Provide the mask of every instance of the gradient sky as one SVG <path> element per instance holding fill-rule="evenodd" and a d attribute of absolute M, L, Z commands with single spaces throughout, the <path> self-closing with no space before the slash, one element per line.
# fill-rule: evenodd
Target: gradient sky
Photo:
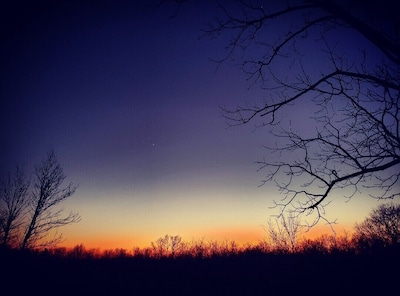
<path fill-rule="evenodd" d="M 79 186 L 75 194 L 63 204 L 65 212 L 78 211 L 82 218 L 81 222 L 62 228 L 66 247 L 82 243 L 87 247 L 131 249 L 135 246 L 143 247 L 165 234 L 182 236 L 184 240 L 233 239 L 239 242 L 256 242 L 267 236 L 263 227 L 277 210 L 270 209 L 274 199 L 281 198 L 276 188 L 271 185 L 260 186 L 263 176 L 254 162 L 266 155 L 262 147 L 269 140 L 266 131 L 246 126 L 228 129 L 219 111 L 219 106 L 235 106 L 253 98 L 262 98 L 265 94 L 260 88 L 250 88 L 243 73 L 226 63 L 219 68 L 209 58 L 220 57 L 227 41 L 223 36 L 218 39 L 198 38 L 208 21 L 213 21 L 212 5 L 205 1 L 183 7 L 178 17 L 170 19 L 173 9 L 164 7 L 157 9 L 152 1 L 74 1 L 40 1 L 22 6 L 12 5 L 2 10 L 1 80 L 0 84 L 2 141 L 0 157 L 2 177 L 19 165 L 30 173 L 50 149 L 54 150 L 69 180 Z M 348 203 L 342 196 L 333 196 L 334 201 L 328 208 L 328 218 L 337 219 L 339 231 L 362 220 L 378 202 L 360 194 Z"/>

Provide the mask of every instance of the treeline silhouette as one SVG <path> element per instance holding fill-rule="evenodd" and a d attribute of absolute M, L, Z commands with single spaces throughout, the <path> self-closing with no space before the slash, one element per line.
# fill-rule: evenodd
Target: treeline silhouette
<path fill-rule="evenodd" d="M 398 272 L 399 252 L 399 244 L 393 245 L 373 244 L 345 236 L 338 237 L 327 235 L 314 239 L 306 239 L 299 243 L 294 252 L 275 248 L 265 241 L 255 245 L 238 246 L 235 242 L 197 241 L 189 243 L 181 241 L 175 250 L 155 242 L 148 248 L 135 248 L 130 251 L 123 249 L 104 250 L 88 249 L 81 244 L 71 248 L 56 248 L 41 250 L 25 250 L 5 249 L 1 250 L 1 258 L 4 283 L 20 281 L 21 285 L 13 286 L 16 292 L 31 292 L 36 285 L 51 285 L 66 294 L 77 293 L 111 295 L 131 293 L 135 295 L 267 295 L 278 292 L 284 295 L 296 293 L 305 289 L 311 292 L 326 291 L 333 293 L 365 293 L 373 289 L 379 289 L 380 293 L 388 292 L 397 287 Z M 43 294 L 51 294 L 55 291 L 49 288 L 43 290 Z M 163 240 L 171 242 L 171 236 L 164 236 Z"/>
<path fill-rule="evenodd" d="M 63 247 L 48 248 L 37 250 L 23 250 L 25 251 L 14 250 L 15 253 L 19 253 L 30 254 L 34 256 L 49 256 L 68 259 L 113 259 L 124 258 L 147 259 L 183 259 L 187 258 L 202 259 L 224 258 L 258 256 L 285 255 L 355 255 L 373 255 L 381 253 L 395 253 L 400 251 L 400 246 L 398 243 L 390 244 L 383 244 L 379 238 L 373 241 L 366 241 L 362 238 L 345 235 L 339 236 L 325 234 L 313 239 L 304 239 L 298 242 L 295 249 L 283 248 L 279 246 L 275 246 L 267 240 L 263 240 L 256 244 L 249 244 L 239 245 L 235 241 L 200 240 L 188 242 L 184 241 L 178 236 L 173 236 L 166 235 L 155 242 L 152 242 L 150 247 L 141 248 L 135 247 L 131 250 L 120 248 L 102 250 L 98 248 L 86 248 L 84 244 L 79 244 L 71 248 Z M 176 237 L 180 238 L 180 242 L 174 245 L 171 241 L 171 237 Z M 162 239 L 163 243 L 159 243 Z"/>
<path fill-rule="evenodd" d="M 101 251 L 95 248 L 90 249 L 81 244 L 71 248 L 59 247 L 43 249 L 19 249 L 3 246 L 0 250 L 0 267 L 3 286 L 18 295 L 39 290 L 41 295 L 67 294 L 104 295 L 267 295 L 275 294 L 288 295 L 303 293 L 322 294 L 358 295 L 371 293 L 388 294 L 398 289 L 398 268 L 400 260 L 400 206 L 391 204 L 377 207 L 363 223 L 357 224 L 352 235 L 346 234 L 339 236 L 325 234 L 313 239 L 295 239 L 293 232 L 290 236 L 280 235 L 273 230 L 269 240 L 263 240 L 256 244 L 239 245 L 234 241 L 210 241 L 202 240 L 187 242 L 177 235 L 166 235 L 152 242 L 149 247 L 128 250 L 120 248 Z"/>

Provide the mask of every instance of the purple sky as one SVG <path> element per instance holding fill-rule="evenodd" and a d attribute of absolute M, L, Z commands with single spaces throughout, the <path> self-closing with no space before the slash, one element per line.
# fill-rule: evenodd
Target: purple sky
<path fill-rule="evenodd" d="M 264 156 L 262 145 L 268 144 L 268 134 L 262 130 L 253 131 L 251 125 L 226 130 L 226 123 L 219 113 L 219 106 L 234 106 L 255 98 L 261 98 L 266 94 L 259 88 L 248 88 L 245 74 L 225 63 L 216 71 L 216 64 L 208 59 L 221 57 L 227 40 L 222 37 L 214 40 L 198 38 L 209 20 L 213 20 L 212 5 L 206 1 L 183 7 L 178 17 L 172 19 L 168 17 L 173 11 L 170 7 L 158 9 L 148 1 L 99 1 L 48 1 L 21 5 L 12 4 L 2 12 L 1 80 L 0 85 L 1 106 L 0 110 L 2 143 L 0 157 L 2 177 L 20 164 L 29 174 L 50 149 L 54 149 L 69 180 L 79 186 L 77 192 L 65 205 L 66 210 L 78 211 L 82 217 L 82 222 L 65 228 L 65 238 L 72 244 L 81 242 L 90 246 L 123 247 L 145 244 L 165 234 L 178 234 L 188 239 L 214 235 L 231 238 L 240 237 L 262 239 L 264 225 L 272 213 L 269 207 L 278 194 L 273 186 L 258 187 L 263 178 L 254 162 Z M 332 206 L 332 218 L 337 216 L 348 224 L 364 216 L 376 203 L 360 206 L 354 202 L 361 216 L 349 217 L 352 204 Z"/>

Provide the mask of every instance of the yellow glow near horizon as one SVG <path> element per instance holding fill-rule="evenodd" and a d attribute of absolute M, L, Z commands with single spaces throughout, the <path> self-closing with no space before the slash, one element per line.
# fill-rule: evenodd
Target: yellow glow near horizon
<path fill-rule="evenodd" d="M 117 197 L 115 202 L 104 193 L 104 196 L 98 196 L 95 202 L 93 197 L 86 197 L 69 204 L 71 208 L 79 209 L 82 219 L 79 223 L 67 226 L 62 230 L 65 241 L 61 246 L 72 247 L 81 243 L 88 248 L 111 249 L 120 248 L 131 250 L 135 247 L 144 248 L 150 246 L 151 242 L 165 235 L 180 235 L 184 241 L 190 242 L 199 240 L 210 241 L 234 241 L 239 244 L 256 244 L 267 237 L 266 227 L 268 219 L 278 211 L 267 208 L 272 204 L 272 199 L 266 196 L 263 188 L 254 189 L 232 190 L 192 188 L 189 196 L 186 190 L 166 190 L 152 193 L 151 199 L 147 199 L 139 194 L 133 200 L 132 195 L 125 193 Z M 368 197 L 356 196 L 348 202 L 342 196 L 332 196 L 333 203 L 327 207 L 327 217 L 332 220 L 337 219 L 338 224 L 333 226 L 339 236 L 345 230 L 351 231 L 355 222 L 361 222 L 379 202 Z M 325 234 L 333 234 L 332 230 L 322 222 L 304 235 L 311 238 Z"/>

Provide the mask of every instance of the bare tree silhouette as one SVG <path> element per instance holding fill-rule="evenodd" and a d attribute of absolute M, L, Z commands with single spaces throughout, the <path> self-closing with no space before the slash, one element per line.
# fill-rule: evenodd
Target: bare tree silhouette
<path fill-rule="evenodd" d="M 24 217 L 29 203 L 27 192 L 29 187 L 29 183 L 23 171 L 17 167 L 13 176 L 9 175 L 6 181 L 1 182 L 0 203 L 0 231 L 1 245 L 14 248 L 18 246 L 18 239 L 21 228 L 24 222 Z"/>
<path fill-rule="evenodd" d="M 222 114 L 231 126 L 253 123 L 257 127 L 267 128 L 272 135 L 266 148 L 269 155 L 258 163 L 265 176 L 263 183 L 273 182 L 285 198 L 274 202 L 282 213 L 287 210 L 298 214 L 307 213 L 310 227 L 323 219 L 328 222 L 325 213 L 325 206 L 330 202 L 333 191 L 339 191 L 349 199 L 364 188 L 373 198 L 392 199 L 399 196 L 400 132 L 400 107 L 399 103 L 400 79 L 400 63 L 399 22 L 395 19 L 393 3 L 386 1 L 380 2 L 376 5 L 353 1 L 288 0 L 267 2 L 259 1 L 242 1 L 225 3 L 220 6 L 222 14 L 205 32 L 208 36 L 229 36 L 226 55 L 216 59 L 218 63 L 233 62 L 249 75 L 249 82 L 265 90 L 265 97 L 256 99 L 252 103 L 232 108 L 222 107 Z M 301 105 L 301 112 L 296 110 Z"/>
<path fill-rule="evenodd" d="M 81 221 L 78 213 L 70 213 L 65 217 L 60 217 L 64 209 L 57 209 L 54 211 L 55 207 L 75 193 L 76 187 L 70 183 L 64 187 L 61 187 L 66 177 L 61 166 L 56 157 L 54 151 L 50 151 L 45 159 L 43 159 L 40 165 L 35 168 L 34 185 L 33 191 L 30 197 L 30 204 L 29 219 L 24 236 L 21 243 L 21 249 L 30 248 L 41 247 L 53 245 L 60 243 L 62 239 L 62 235 L 56 233 L 54 237 L 46 239 L 50 232 L 62 226 Z"/>
<path fill-rule="evenodd" d="M 292 253 L 296 251 L 297 244 L 301 233 L 303 229 L 300 222 L 300 217 L 288 214 L 286 215 L 280 215 L 273 220 L 268 220 L 268 230 L 267 228 L 270 244 L 274 250 L 280 252 L 290 252 Z"/>
<path fill-rule="evenodd" d="M 400 244 L 400 205 L 391 203 L 389 204 L 383 204 L 372 210 L 369 216 L 361 223 L 355 225 L 355 230 L 354 239 L 359 243 L 359 249 L 365 248 L 370 249 L 374 247 L 398 247 Z"/>
<path fill-rule="evenodd" d="M 182 237 L 178 235 L 168 235 L 168 234 L 163 237 L 158 238 L 155 242 L 151 242 L 151 248 L 154 255 L 154 256 L 158 258 L 171 256 L 174 257 L 178 256 L 183 249 L 185 245 L 183 241 L 182 242 Z"/>

